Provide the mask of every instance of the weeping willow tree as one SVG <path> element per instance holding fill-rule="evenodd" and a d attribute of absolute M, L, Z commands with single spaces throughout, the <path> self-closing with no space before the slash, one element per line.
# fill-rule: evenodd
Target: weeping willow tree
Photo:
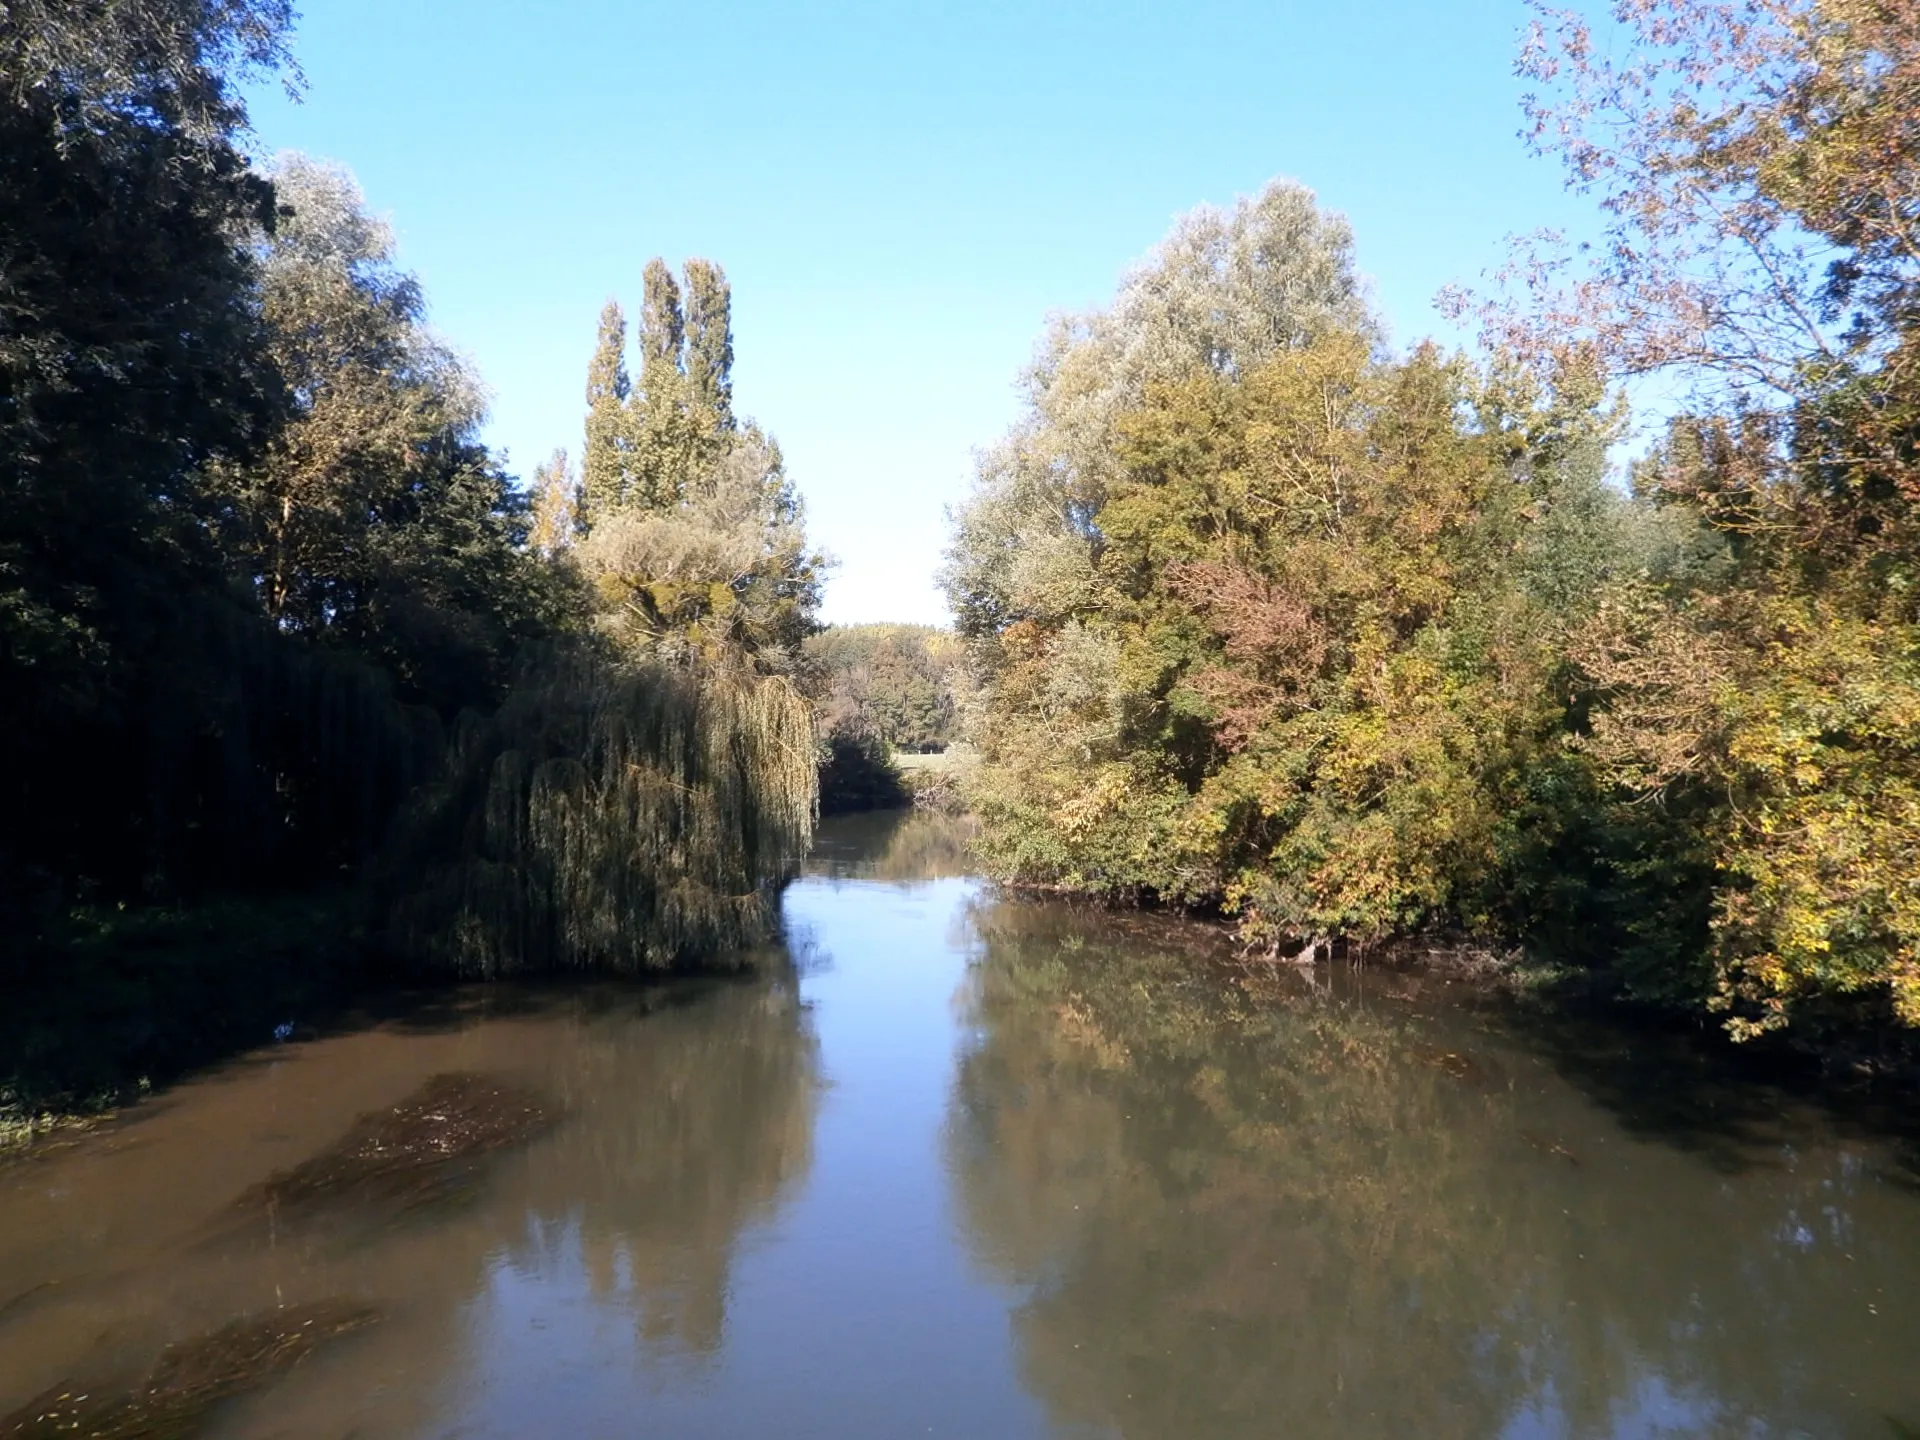
<path fill-rule="evenodd" d="M 394 949 L 432 968 L 472 977 L 591 969 L 627 973 L 723 964 L 772 930 L 779 889 L 793 873 L 812 831 L 816 793 L 809 706 L 791 685 L 577 652 L 547 660 L 525 678 L 495 715 L 467 721 L 456 737 L 445 776 L 419 797 L 403 821 L 384 868 Z"/>

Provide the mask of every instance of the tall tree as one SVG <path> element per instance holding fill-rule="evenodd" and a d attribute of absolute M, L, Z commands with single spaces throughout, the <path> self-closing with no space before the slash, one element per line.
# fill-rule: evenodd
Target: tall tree
<path fill-rule="evenodd" d="M 226 542 L 278 628 L 379 660 L 409 696 L 449 711 L 495 697 L 514 647 L 558 618 L 548 571 L 521 551 L 526 522 L 523 503 L 477 438 L 483 414 L 477 381 L 425 325 L 418 281 L 395 265 L 391 230 L 368 213 L 357 185 L 344 168 L 284 156 L 273 172 L 282 210 L 276 230 L 260 242 L 261 298 L 273 358 L 293 397 L 290 419 L 257 459 L 215 467 L 215 477 L 232 510 Z"/>
<path fill-rule="evenodd" d="M 43 105 L 42 121 L 72 137 L 128 117 L 128 102 L 145 107 L 143 121 L 202 144 L 227 142 L 246 127 L 246 114 L 235 83 L 249 76 L 278 71 L 297 84 L 297 72 L 290 70 L 285 38 L 294 16 L 290 0 L 11 0 L 0 14 L 0 83 L 10 103 L 25 110 Z"/>
<path fill-rule="evenodd" d="M 1522 246 L 1506 278 L 1522 285 L 1528 303 L 1490 310 L 1500 340 L 1543 352 L 1595 346 L 1615 374 L 1665 372 L 1703 403 L 1765 408 L 1815 397 L 1854 371 L 1883 362 L 1920 312 L 1920 44 L 1920 13 L 1902 0 L 1659 0 L 1614 6 L 1615 34 L 1602 37 L 1585 15 L 1533 0 L 1537 16 L 1518 69 L 1537 88 L 1526 100 L 1533 146 L 1564 161 L 1570 186 L 1595 198 L 1607 219 L 1600 241 L 1572 255 Z"/>
<path fill-rule="evenodd" d="M 731 292 L 723 269 L 711 261 L 695 258 L 685 262 L 685 370 L 690 403 L 700 411 L 707 429 L 722 432 L 733 430 L 732 393 L 733 337 L 731 323 Z"/>
<path fill-rule="evenodd" d="M 642 317 L 638 339 L 641 356 L 640 381 L 628 403 L 635 502 L 652 510 L 668 508 L 687 498 L 693 475 L 718 453 L 720 433 L 715 416 L 693 403 L 686 367 L 686 325 L 681 288 L 665 261 L 656 257 L 645 266 Z"/>
<path fill-rule="evenodd" d="M 1092 521 L 1102 539 L 1084 591 L 1033 609 L 1005 633 L 980 736 L 984 761 L 976 794 L 991 862 L 1019 878 L 1228 909 L 1249 939 L 1288 947 L 1345 936 L 1371 940 L 1441 918 L 1469 919 L 1498 862 L 1508 777 L 1550 743 L 1561 714 L 1548 685 L 1554 627 L 1526 597 L 1517 565 L 1543 504 L 1515 483 L 1511 436 L 1473 421 L 1477 377 L 1427 347 L 1399 366 L 1372 362 L 1366 336 L 1328 336 L 1235 376 L 1204 371 L 1160 388 L 1122 424 L 1121 465 Z"/>
<path fill-rule="evenodd" d="M 630 650 L 786 673 L 798 664 L 800 644 L 813 628 L 825 562 L 806 542 L 803 508 L 773 437 L 731 412 L 731 299 L 723 269 L 709 261 L 688 261 L 685 296 L 664 260 L 656 258 L 646 266 L 640 335 L 641 373 L 623 411 L 623 481 L 597 498 L 590 479 L 579 556 L 603 603 L 602 624 Z M 618 334 L 603 322 L 595 375 L 609 374 Z M 612 387 L 590 380 L 590 394 L 612 395 Z M 589 457 L 595 443 L 590 410 Z"/>
<path fill-rule="evenodd" d="M 1058 602 L 1086 585 L 1094 538 L 1089 522 L 1116 470 L 1118 418 L 1143 400 L 1150 385 L 1201 370 L 1233 375 L 1329 333 L 1377 333 L 1352 256 L 1352 235 L 1343 217 L 1321 211 L 1309 189 L 1277 180 L 1226 210 L 1204 205 L 1179 218 L 1169 235 L 1124 281 L 1108 309 L 1055 321 L 1024 381 L 1026 412 L 1003 440 L 982 457 L 973 494 L 959 512 L 943 579 L 962 634 L 983 645 L 1033 607 Z"/>
<path fill-rule="evenodd" d="M 661 403 L 678 394 L 677 376 L 682 374 L 685 324 L 680 285 L 663 259 L 656 257 L 648 262 L 643 274 L 643 306 L 639 337 L 642 360 L 641 388 L 643 395 L 656 392 L 650 397 Z"/>
<path fill-rule="evenodd" d="M 1105 311 L 1056 328 L 1032 381 L 1030 410 L 989 458 L 957 526 L 945 581 L 985 689 L 967 707 L 981 761 L 972 784 L 984 858 L 1002 874 L 1090 892 L 1217 907 L 1238 917 L 1246 938 L 1289 948 L 1347 937 L 1368 940 L 1429 923 L 1538 925 L 1538 854 L 1578 852 L 1558 796 L 1586 793 L 1560 742 L 1570 717 L 1561 681 L 1566 633 L 1588 615 L 1598 586 L 1638 558 L 1634 518 L 1605 485 L 1605 450 L 1617 424 L 1595 365 L 1498 363 L 1484 373 L 1427 345 L 1401 363 L 1386 359 L 1351 263 L 1351 237 L 1296 187 L 1274 186 L 1257 200 L 1188 217 Z"/>
<path fill-rule="evenodd" d="M 140 728 L 184 716 L 168 686 L 184 647 L 208 627 L 201 603 L 222 595 L 222 575 L 199 525 L 206 500 L 199 475 L 214 457 L 249 454 L 272 427 L 280 402 L 251 291 L 254 265 L 232 237 L 272 219 L 272 192 L 237 149 L 246 124 L 238 82 L 279 62 L 288 7 L 273 0 L 103 0 L 87 5 L 29 0 L 0 9 L 0 424 L 0 770 L 0 868 L 29 864 L 42 874 L 100 873 L 115 858 L 137 867 L 153 859 L 152 832 L 136 840 L 156 776 L 155 751 Z"/>
<path fill-rule="evenodd" d="M 1920 27 L 1920 9 L 1893 0 L 1652 0 L 1616 6 L 1608 44 L 1585 16 L 1543 6 L 1520 68 L 1540 88 L 1529 101 L 1537 146 L 1564 159 L 1572 187 L 1595 194 L 1607 218 L 1603 242 L 1577 255 L 1522 255 L 1520 304 L 1488 311 L 1502 342 L 1551 357 L 1586 350 L 1620 374 L 1660 374 L 1686 408 L 1635 479 L 1642 493 L 1712 541 L 1716 563 L 1651 574 L 1613 589 L 1575 651 L 1596 691 L 1590 748 L 1626 803 L 1691 814 L 1712 910 L 1702 945 L 1707 962 L 1690 997 L 1721 1013 L 1734 1036 L 1865 1013 L 1920 1027 L 1920 904 L 1911 881 L 1920 847 L 1919 614 L 1913 577 L 1920 574 Z"/>
<path fill-rule="evenodd" d="M 603 603 L 602 626 L 625 650 L 713 666 L 789 673 L 798 666 L 801 644 L 813 630 L 827 561 L 806 540 L 803 506 L 776 441 L 748 424 L 698 473 L 680 500 L 661 506 L 634 506 L 596 518 L 577 552 Z"/>
<path fill-rule="evenodd" d="M 626 502 L 629 487 L 630 442 L 628 404 L 632 388 L 626 361 L 627 325 L 619 303 L 610 298 L 602 309 L 595 348 L 589 364 L 586 390 L 587 412 L 581 483 L 583 517 L 610 512 Z"/>

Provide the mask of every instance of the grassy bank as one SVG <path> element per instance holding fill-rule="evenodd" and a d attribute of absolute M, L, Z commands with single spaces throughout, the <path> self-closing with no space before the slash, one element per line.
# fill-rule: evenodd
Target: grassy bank
<path fill-rule="evenodd" d="M 898 753 L 893 758 L 912 803 L 918 808 L 948 815 L 958 815 L 966 809 L 962 788 L 964 775 L 976 761 L 976 754 L 971 748 L 956 745 L 935 753 Z"/>
<path fill-rule="evenodd" d="M 364 978 L 363 950 L 353 933 L 351 892 L 329 891 L 177 907 L 78 909 L 38 943 L 39 960 L 7 984 L 0 1020 L 0 1150 L 15 1148 L 50 1129 L 83 1122 L 228 1054 L 307 1028 L 345 1001 Z"/>

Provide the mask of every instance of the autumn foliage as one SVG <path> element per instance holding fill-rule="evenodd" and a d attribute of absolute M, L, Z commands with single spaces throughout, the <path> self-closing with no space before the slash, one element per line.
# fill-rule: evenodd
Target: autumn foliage
<path fill-rule="evenodd" d="M 1442 926 L 1593 974 L 1608 989 L 1713 1015 L 1734 1035 L 1920 1027 L 1920 337 L 1920 9 L 1902 0 L 1623 0 L 1606 25 L 1542 6 L 1521 58 L 1532 141 L 1597 201 L 1603 230 L 1580 247 L 1543 235 L 1520 243 L 1498 294 L 1450 298 L 1485 324 L 1482 358 L 1387 354 L 1354 303 L 1344 227 L 1326 216 L 1273 245 L 1278 187 L 1226 218 L 1228 253 L 1292 273 L 1267 288 L 1186 265 L 1186 221 L 1101 315 L 1055 335 L 1034 373 L 1030 416 L 992 456 L 958 528 L 948 584 L 986 685 L 976 800 L 992 865 L 1012 880 L 1225 911 L 1252 945 L 1292 954 Z M 1248 296 L 1287 312 L 1224 341 L 1182 317 L 1230 312 Z M 1663 406 L 1663 438 L 1615 474 L 1633 444 L 1624 394 Z M 1091 437 L 1081 394 L 1125 398 Z M 1176 296 L 1161 314 L 1140 314 L 1135 293 Z"/>

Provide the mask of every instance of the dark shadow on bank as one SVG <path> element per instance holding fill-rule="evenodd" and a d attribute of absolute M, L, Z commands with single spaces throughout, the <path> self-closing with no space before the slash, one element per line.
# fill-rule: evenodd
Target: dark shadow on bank
<path fill-rule="evenodd" d="M 214 903 L 192 908 L 114 913 L 86 920 L 61 942 L 57 964 L 24 965 L 5 980 L 0 1016 L 0 1153 L 45 1125 L 100 1116 L 141 1101 L 206 1070 L 271 1063 L 283 1046 L 379 1026 L 422 1036 L 450 1033 L 486 1018 L 533 1017 L 571 1006 L 645 1013 L 698 1003 L 712 992 L 791 967 L 791 956 L 774 940 L 707 972 L 531 976 L 493 983 L 424 978 L 378 959 L 360 930 L 357 892 L 344 889 Z"/>
<path fill-rule="evenodd" d="M 1871 1145 L 1885 1157 L 1881 1178 L 1920 1191 L 1920 1108 L 1911 1077 L 1880 1079 L 1835 1072 L 1785 1044 L 1762 1041 L 1736 1045 L 1714 1026 L 1562 995 L 1541 998 L 1492 994 L 1476 1006 L 1490 1027 L 1519 1041 L 1633 1135 L 1672 1146 L 1729 1175 L 1784 1164 L 1793 1147 L 1811 1132 Z"/>

